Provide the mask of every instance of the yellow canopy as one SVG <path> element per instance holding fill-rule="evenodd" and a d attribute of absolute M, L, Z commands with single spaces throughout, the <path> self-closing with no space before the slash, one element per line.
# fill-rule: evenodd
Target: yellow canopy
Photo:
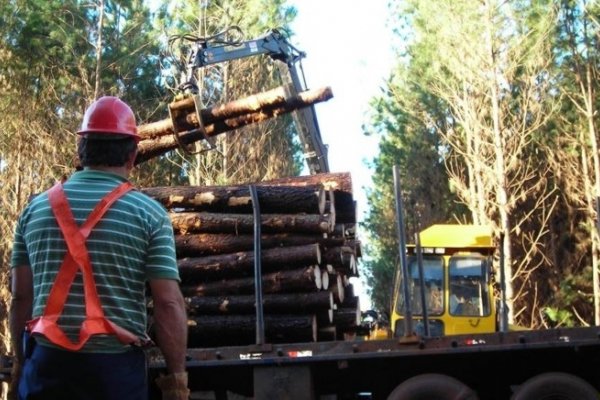
<path fill-rule="evenodd" d="M 490 226 L 478 225 L 443 224 L 436 224 L 422 231 L 420 235 L 421 247 L 435 247 L 458 248 L 494 248 L 492 240 L 493 234 Z"/>

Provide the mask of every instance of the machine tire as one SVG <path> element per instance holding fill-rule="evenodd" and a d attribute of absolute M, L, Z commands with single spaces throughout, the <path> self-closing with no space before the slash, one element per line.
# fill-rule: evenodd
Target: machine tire
<path fill-rule="evenodd" d="M 397 386 L 388 396 L 387 400 L 478 400 L 477 393 L 460 381 L 452 377 L 441 374 L 422 374 L 408 379 Z"/>
<path fill-rule="evenodd" d="M 532 377 L 519 386 L 511 398 L 511 400 L 599 400 L 598 392 L 591 384 L 575 375 L 559 372 L 548 372 Z"/>

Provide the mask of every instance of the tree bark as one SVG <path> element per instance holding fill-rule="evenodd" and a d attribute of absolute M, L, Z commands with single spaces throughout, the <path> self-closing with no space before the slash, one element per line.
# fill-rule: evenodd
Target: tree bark
<path fill-rule="evenodd" d="M 239 118 L 248 119 L 250 115 L 260 114 L 262 118 L 267 119 L 278 115 L 273 113 L 282 111 L 288 113 L 320 102 L 329 100 L 333 97 L 331 88 L 327 87 L 304 91 L 293 97 L 286 98 L 285 87 L 279 87 L 274 89 L 220 105 L 200 110 L 200 117 L 208 135 L 211 136 L 226 132 L 217 130 L 210 126 L 228 126 L 228 121 L 234 121 Z M 176 119 L 176 124 L 185 131 L 199 128 L 199 120 L 197 115 L 193 98 L 189 97 L 181 100 L 173 102 L 169 106 L 173 113 L 182 116 Z M 172 135 L 174 131 L 172 120 L 168 118 L 154 123 L 143 124 L 138 127 L 138 134 L 142 137 L 142 141 L 151 140 L 161 136 Z"/>
<path fill-rule="evenodd" d="M 178 258 L 189 257 L 198 257 L 209 255 L 231 253 L 254 250 L 254 239 L 253 235 L 211 234 L 201 234 L 176 235 L 175 240 L 177 255 Z M 328 243 L 332 242 L 332 239 L 326 239 L 319 235 L 296 234 L 280 233 L 278 234 L 267 234 L 261 235 L 261 249 L 267 249 L 277 247 L 283 247 L 309 245 L 323 242 Z M 333 241 L 337 246 L 342 241 Z"/>
<path fill-rule="evenodd" d="M 351 174 L 348 172 L 336 172 L 331 173 L 321 173 L 312 175 L 308 175 L 289 177 L 279 178 L 266 181 L 256 182 L 253 185 L 280 186 L 321 187 L 327 190 L 339 191 L 352 194 L 353 192 Z"/>
<path fill-rule="evenodd" d="M 321 289 L 324 290 L 328 290 L 329 286 L 329 272 L 326 270 L 321 269 Z"/>
<path fill-rule="evenodd" d="M 319 291 L 308 293 L 289 293 L 267 294 L 263 296 L 263 311 L 267 314 L 294 314 L 315 313 L 319 311 L 332 309 L 334 305 L 333 296 L 329 291 Z M 232 295 L 230 296 L 194 296 L 187 299 L 188 305 L 188 310 L 191 315 L 209 315 L 220 314 L 224 315 L 251 314 L 256 312 L 256 299 L 254 295 Z"/>
<path fill-rule="evenodd" d="M 360 309 L 356 307 L 345 307 L 341 308 L 338 308 L 333 315 L 333 323 L 337 328 L 338 332 L 346 332 L 349 328 L 353 328 L 360 324 L 361 316 Z"/>
<path fill-rule="evenodd" d="M 205 315 L 188 318 L 188 346 L 193 347 L 199 347 L 233 345 L 245 345 L 254 343 L 256 328 L 255 317 L 250 315 L 230 315 L 226 316 Z M 264 317 L 265 336 L 268 343 L 296 342 L 317 341 L 317 327 L 315 315 L 300 316 L 296 315 L 272 315 Z"/>
<path fill-rule="evenodd" d="M 346 223 L 356 224 L 356 205 L 353 196 L 351 175 L 347 172 L 341 172 L 339 173 L 321 173 L 313 175 L 292 177 L 280 178 L 272 180 L 253 183 L 258 186 L 285 186 L 310 187 L 315 189 L 322 188 L 331 193 L 332 197 L 331 204 L 326 207 L 331 213 L 340 214 Z"/>
<path fill-rule="evenodd" d="M 202 257 L 179 258 L 177 262 L 181 280 L 186 284 L 197 282 L 238 277 L 254 276 L 254 250 L 227 254 L 218 254 Z M 276 247 L 261 251 L 261 267 L 263 274 L 284 269 L 292 269 L 319 264 L 321 259 L 319 244 L 309 244 L 300 246 L 293 246 L 282 248 Z"/>
<path fill-rule="evenodd" d="M 262 285 L 263 293 L 310 292 L 320 290 L 321 272 L 319 266 L 315 266 L 289 271 L 280 271 L 273 273 L 263 275 L 262 280 Z M 255 289 L 254 282 L 254 277 L 219 281 L 200 284 L 182 284 L 181 288 L 183 295 L 188 297 L 197 296 L 211 296 L 233 294 L 249 294 L 253 293 Z"/>
<path fill-rule="evenodd" d="M 336 270 L 340 270 L 349 273 L 354 273 L 353 266 L 355 267 L 355 256 L 353 248 L 349 246 L 337 246 L 328 248 L 323 254 L 323 262 L 332 265 Z"/>
<path fill-rule="evenodd" d="M 170 214 L 171 221 L 175 232 L 183 234 L 190 233 L 252 233 L 254 228 L 254 216 L 250 214 L 224 214 L 204 212 L 180 212 Z M 312 214 L 261 214 L 261 231 L 267 233 L 280 233 L 284 232 L 303 233 L 329 233 L 333 231 L 334 222 L 332 215 Z"/>
<path fill-rule="evenodd" d="M 348 224 L 336 223 L 333 229 L 332 235 L 334 236 L 351 239 L 355 237 L 356 235 L 356 224 Z"/>
<path fill-rule="evenodd" d="M 317 340 L 320 341 L 335 341 L 337 337 L 337 331 L 335 326 L 327 326 L 325 327 L 318 327 L 317 334 Z"/>
<path fill-rule="evenodd" d="M 362 256 L 361 248 L 361 244 L 360 240 L 345 240 L 342 245 L 350 247 L 354 250 L 355 256 L 357 258 L 363 257 Z"/>
<path fill-rule="evenodd" d="M 355 308 L 360 309 L 360 300 L 359 296 L 349 296 L 345 295 L 344 301 L 341 306 L 343 308 Z"/>
<path fill-rule="evenodd" d="M 338 304 L 343 304 L 345 297 L 345 292 L 344 288 L 343 280 L 341 275 L 337 274 L 338 275 L 332 275 L 329 279 L 334 279 L 333 282 L 330 282 L 329 291 L 331 291 L 334 297 L 334 301 Z"/>
<path fill-rule="evenodd" d="M 248 186 L 174 186 L 154 187 L 141 189 L 141 191 L 161 203 L 168 209 L 179 208 L 183 210 L 242 213 L 253 213 L 252 204 Z M 256 188 L 262 213 L 314 213 L 323 214 L 325 209 L 326 195 L 324 190 L 315 190 L 311 188 L 293 187 L 270 187 L 262 186 Z"/>
<path fill-rule="evenodd" d="M 202 234 L 175 235 L 175 240 L 177 255 L 178 258 L 190 257 L 199 257 L 211 255 L 240 252 L 253 250 L 254 246 L 254 237 L 249 234 L 244 235 L 222 234 L 213 234 L 206 233 Z M 319 244 L 324 251 L 331 247 L 338 247 L 347 244 L 346 239 L 334 238 L 325 238 L 320 235 L 277 233 L 279 234 L 267 234 L 261 235 L 261 249 L 267 249 L 277 247 L 299 246 L 313 244 Z"/>
<path fill-rule="evenodd" d="M 333 322 L 334 311 L 333 309 L 330 309 L 326 310 L 320 310 L 315 314 L 318 327 L 319 326 L 328 326 L 332 324 Z"/>
<path fill-rule="evenodd" d="M 349 199 L 346 197 L 342 197 L 343 203 L 338 206 L 335 206 L 336 214 L 336 223 L 353 224 L 357 224 L 357 212 L 356 203 L 353 199 Z"/>
<path fill-rule="evenodd" d="M 178 128 L 173 127 L 172 119 L 168 119 L 138 127 L 139 134 L 149 139 L 140 141 L 135 165 L 164 154 L 182 145 L 186 145 L 230 131 L 250 124 L 259 122 L 312 105 L 316 103 L 328 100 L 332 97 L 331 89 L 327 87 L 319 89 L 308 90 L 291 99 L 287 99 L 278 106 L 263 108 L 258 111 L 237 115 L 234 111 L 231 118 L 216 119 L 211 123 L 202 122 L 203 129 L 200 129 L 200 122 L 195 111 L 185 114 L 183 118 L 177 118 Z M 200 111 L 202 118 L 211 113 Z M 174 134 L 176 130 L 179 132 L 177 138 Z"/>

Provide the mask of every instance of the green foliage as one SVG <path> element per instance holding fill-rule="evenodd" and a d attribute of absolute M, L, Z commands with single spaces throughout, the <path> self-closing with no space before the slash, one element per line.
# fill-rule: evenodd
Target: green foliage
<path fill-rule="evenodd" d="M 369 258 L 364 263 L 373 304 L 380 310 L 389 311 L 393 293 L 393 279 L 399 258 L 398 236 L 396 226 L 393 169 L 394 165 L 398 165 L 407 242 L 413 242 L 414 234 L 432 223 L 450 222 L 464 213 L 464 208 L 457 204 L 455 195 L 451 191 L 445 165 L 448 152 L 436 127 L 447 124 L 449 119 L 448 109 L 442 100 L 424 90 L 422 83 L 426 80 L 432 64 L 429 53 L 423 48 L 409 47 L 406 53 L 412 57 L 410 64 L 400 63 L 388 79 L 385 93 L 371 101 L 371 116 L 369 124 L 365 126 L 366 134 L 381 135 L 379 153 L 371 162 L 373 189 L 367 192 L 370 208 L 361 227 L 368 233 L 369 243 L 367 247 Z"/>
<path fill-rule="evenodd" d="M 512 272 L 519 274 L 511 280 L 518 297 L 514 309 L 521 321 L 530 326 L 543 325 L 542 314 L 554 324 L 571 325 L 590 320 L 593 313 L 593 289 L 591 285 L 591 234 L 596 214 L 589 200 L 598 195 L 589 190 L 598 177 L 591 177 L 596 153 L 589 130 L 594 129 L 594 139 L 599 140 L 595 125 L 587 116 L 595 115 L 600 99 L 598 95 L 598 55 L 599 7 L 596 3 L 536 1 L 479 3 L 470 1 L 442 0 L 391 2 L 392 25 L 401 43 L 397 65 L 388 80 L 384 92 L 372 101 L 370 119 L 365 129 L 368 134 L 381 136 L 380 153 L 370 164 L 373 174 L 373 188 L 368 194 L 370 209 L 362 227 L 368 232 L 369 258 L 365 263 L 373 300 L 379 309 L 389 310 L 392 273 L 397 255 L 392 174 L 392 165 L 399 165 L 407 236 L 435 222 L 469 221 L 471 215 L 484 222 L 501 223 L 511 231 Z"/>
<path fill-rule="evenodd" d="M 4 266 L 8 264 L 14 227 L 17 217 L 31 195 L 43 191 L 59 179 L 70 174 L 75 166 L 76 133 L 86 106 L 98 95 L 118 95 L 132 106 L 139 124 L 159 121 L 168 117 L 168 105 L 176 94 L 173 89 L 179 77 L 171 68 L 174 61 L 168 57 L 167 38 L 170 34 L 196 32 L 200 35 L 212 34 L 232 25 L 240 25 L 250 39 L 272 28 L 285 27 L 295 16 L 295 9 L 285 5 L 285 1 L 250 1 L 230 0 L 200 2 L 166 1 L 146 2 L 139 0 L 104 0 L 104 10 L 97 9 L 99 2 L 30 0 L 0 0 L 0 148 L 0 254 Z M 248 135 L 238 135 L 226 145 L 230 152 L 226 163 L 214 152 L 205 158 L 205 165 L 218 183 L 239 179 L 258 180 L 280 175 L 293 175 L 300 171 L 299 148 L 290 118 L 282 118 L 250 130 Z M 207 105 L 266 90 L 276 85 L 277 72 L 271 63 L 255 60 L 235 68 L 220 68 L 225 75 L 217 97 L 206 96 Z M 177 185 L 189 183 L 190 166 L 176 151 L 139 166 L 131 178 L 139 186 Z M 0 276 L 0 310 L 8 310 L 8 272 L 6 268 Z M 0 351 L 9 354 L 5 315 L 0 315 L 0 336 L 7 339 Z M 248 159 L 255 160 L 250 169 Z"/>
<path fill-rule="evenodd" d="M 545 315 L 552 324 L 552 327 L 571 327 L 575 326 L 573 315 L 569 311 L 565 310 L 561 310 L 557 308 L 551 307 L 547 307 L 543 310 Z"/>

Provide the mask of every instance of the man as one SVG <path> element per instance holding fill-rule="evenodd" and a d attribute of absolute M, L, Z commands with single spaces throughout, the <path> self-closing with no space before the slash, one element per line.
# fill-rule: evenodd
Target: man
<path fill-rule="evenodd" d="M 35 197 L 21 214 L 16 228 L 11 263 L 13 299 L 10 314 L 10 329 L 17 358 L 16 362 L 19 378 L 18 399 L 113 400 L 147 400 L 148 394 L 145 354 L 142 347 L 149 342 L 146 333 L 147 315 L 145 295 L 147 282 L 152 297 L 156 341 L 165 358 L 167 374 L 156 380 L 166 400 L 188 399 L 185 357 L 187 338 L 187 324 L 184 300 L 180 291 L 172 225 L 164 207 L 149 197 L 133 189 L 127 178 L 134 165 L 139 139 L 134 114 L 128 105 L 116 97 L 105 96 L 95 101 L 86 111 L 79 134 L 78 153 L 82 170 L 74 173 L 68 180 Z"/>

